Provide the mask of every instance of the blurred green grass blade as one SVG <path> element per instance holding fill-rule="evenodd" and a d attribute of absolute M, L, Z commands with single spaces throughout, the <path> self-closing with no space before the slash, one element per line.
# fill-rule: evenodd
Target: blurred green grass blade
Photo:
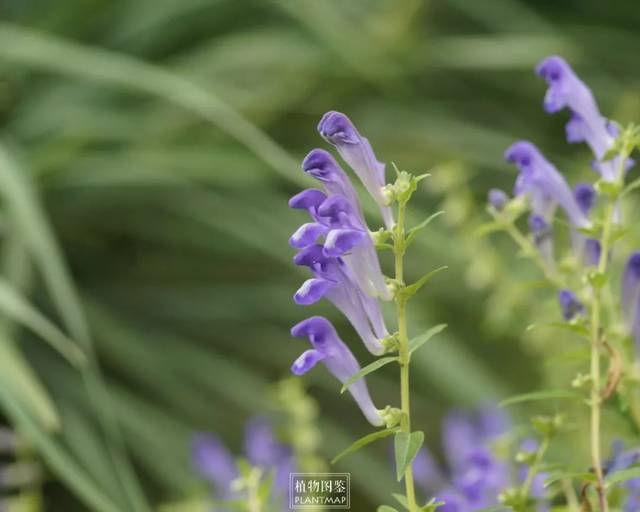
<path fill-rule="evenodd" d="M 0 191 L 4 196 L 26 245 L 31 251 L 34 259 L 40 268 L 56 306 L 72 337 L 84 346 L 91 364 L 83 366 L 81 373 L 88 390 L 92 395 L 91 404 L 95 409 L 110 440 L 110 451 L 116 470 L 113 476 L 121 482 L 124 491 L 138 510 L 148 510 L 142 490 L 127 458 L 124 445 L 117 422 L 110 407 L 110 399 L 102 381 L 99 369 L 93 360 L 92 343 L 87 322 L 60 250 L 50 228 L 45 214 L 28 177 L 6 149 L 0 143 Z"/>
<path fill-rule="evenodd" d="M 17 400 L 28 410 L 31 416 L 42 426 L 43 430 L 51 431 L 59 429 L 60 421 L 57 410 L 46 388 L 18 349 L 13 341 L 5 337 L 5 333 L 0 330 L 0 387 Z"/>
<path fill-rule="evenodd" d="M 99 512 L 123 512 L 123 509 L 118 508 L 104 493 L 94 481 L 87 477 L 86 472 L 67 454 L 65 449 L 53 438 L 46 434 L 17 400 L 5 387 L 0 386 L 0 398 L 8 415 L 16 426 L 37 448 L 44 460 L 56 475 L 78 494 L 90 509 Z"/>
<path fill-rule="evenodd" d="M 287 152 L 247 119 L 211 93 L 191 81 L 171 72 L 128 56 L 96 48 L 86 47 L 59 39 L 46 34 L 5 23 L 0 23 L 0 58 L 22 65 L 97 81 L 113 86 L 139 91 L 157 96 L 186 108 L 197 116 L 211 122 L 221 130 L 242 143 L 259 157 L 277 173 L 300 183 L 306 183 L 305 176 L 297 171 L 297 163 Z"/>
<path fill-rule="evenodd" d="M 0 277 L 0 312 L 10 319 L 22 325 L 35 333 L 74 366 L 86 365 L 86 357 L 76 344 L 71 340 L 51 322 L 28 302 L 24 297 L 6 281 Z"/>

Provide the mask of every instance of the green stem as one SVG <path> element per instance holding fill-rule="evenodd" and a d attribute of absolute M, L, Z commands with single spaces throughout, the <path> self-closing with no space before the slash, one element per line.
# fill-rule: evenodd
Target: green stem
<path fill-rule="evenodd" d="M 401 404 L 402 416 L 400 427 L 403 432 L 411 433 L 410 404 L 410 385 L 409 370 L 410 364 L 409 341 L 407 331 L 406 308 L 406 299 L 401 294 L 397 294 L 396 298 L 398 329 L 399 357 L 401 386 Z M 405 230 L 405 215 L 406 203 L 399 201 L 397 223 L 395 227 L 394 245 L 395 265 L 395 279 L 401 287 L 404 283 L 404 275 L 403 260 L 406 247 Z M 416 503 L 414 481 L 412 465 L 409 465 L 404 475 L 406 494 L 409 512 L 418 512 L 418 507 Z"/>
<path fill-rule="evenodd" d="M 590 441 L 592 465 L 597 479 L 597 484 L 596 488 L 601 512 L 608 512 L 608 505 L 604 488 L 604 476 L 602 464 L 600 430 L 601 422 L 600 369 L 600 355 L 601 305 L 602 299 L 600 285 L 594 285 L 593 290 L 591 313 L 591 343 L 590 374 L 592 383 L 590 401 L 591 414 L 590 429 Z M 610 199 L 606 207 L 601 244 L 601 251 L 597 269 L 599 275 L 606 274 L 610 248 L 615 206 L 614 202 Z"/>
<path fill-rule="evenodd" d="M 512 222 L 505 222 L 503 225 L 506 231 L 526 256 L 530 257 L 534 261 L 544 274 L 546 279 L 557 288 L 562 288 L 562 281 L 549 265 L 544 260 L 535 246 L 528 238 L 524 236 Z"/>
<path fill-rule="evenodd" d="M 526 507 L 527 500 L 533 481 L 539 470 L 539 467 L 549 446 L 550 440 L 549 436 L 546 435 L 537 450 L 533 461 L 530 466 L 519 492 L 519 500 L 522 512 Z"/>

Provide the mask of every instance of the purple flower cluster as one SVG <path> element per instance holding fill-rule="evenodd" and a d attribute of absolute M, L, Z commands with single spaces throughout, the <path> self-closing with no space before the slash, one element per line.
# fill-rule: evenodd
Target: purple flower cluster
<path fill-rule="evenodd" d="M 296 465 L 292 449 L 277 440 L 270 424 L 264 418 L 253 418 L 247 425 L 245 432 L 244 455 L 252 466 L 261 468 L 267 473 L 273 470 L 274 476 L 272 491 L 273 503 L 284 504 L 283 498 L 287 495 L 289 474 L 295 471 Z M 192 462 L 197 470 L 213 487 L 215 499 L 221 501 L 242 499 L 242 494 L 234 489 L 232 483 L 240 477 L 240 472 L 232 455 L 216 435 L 206 433 L 202 433 L 195 436 L 192 442 Z M 282 504 L 283 511 L 289 509 Z"/>
<path fill-rule="evenodd" d="M 437 511 L 442 512 L 469 512 L 499 505 L 498 497 L 501 492 L 525 479 L 526 466 L 517 467 L 496 455 L 493 445 L 509 430 L 511 424 L 507 416 L 500 410 L 490 407 L 473 414 L 456 411 L 449 414 L 444 420 L 442 436 L 444 452 L 448 470 L 444 472 L 425 446 L 420 450 L 413 463 L 416 484 L 429 496 L 433 496 L 439 501 L 446 502 Z M 535 477 L 531 491 L 531 497 L 537 500 L 544 500 L 545 495 L 543 485 L 544 475 L 540 474 Z M 524 443 L 522 449 L 531 449 L 531 442 Z M 541 501 L 538 510 L 544 510 L 545 503 Z"/>
<path fill-rule="evenodd" d="M 390 300 L 392 295 L 381 269 L 374 243 L 364 217 L 356 191 L 347 175 L 330 153 L 322 149 L 314 149 L 303 160 L 302 169 L 321 183 L 322 189 L 307 189 L 290 198 L 289 207 L 308 211 L 311 221 L 302 225 L 290 238 L 289 244 L 299 251 L 294 258 L 294 264 L 309 267 L 313 276 L 304 282 L 294 296 L 294 301 L 301 305 L 309 305 L 325 298 L 334 304 L 350 322 L 369 351 L 376 356 L 384 353 L 383 340 L 389 336 L 382 314 L 379 300 Z M 349 164 L 380 208 L 387 228 L 393 227 L 393 218 L 384 197 L 385 167 L 377 159 L 367 139 L 362 137 L 346 115 L 332 111 L 324 115 L 318 127 L 320 134 L 337 149 L 342 158 Z M 292 334 L 297 337 L 307 337 L 313 348 L 303 353 L 293 365 L 291 370 L 297 375 L 304 374 L 321 361 L 342 384 L 361 369 L 357 360 L 339 337 L 330 322 L 324 318 L 316 316 L 305 320 L 293 327 Z M 351 393 L 367 418 L 373 425 L 381 425 L 382 421 L 369 396 L 365 381 L 361 379 L 350 387 Z"/>

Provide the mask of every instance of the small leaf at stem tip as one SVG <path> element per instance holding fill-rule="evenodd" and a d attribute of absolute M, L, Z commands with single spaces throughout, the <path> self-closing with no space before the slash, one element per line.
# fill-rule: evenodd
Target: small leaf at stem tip
<path fill-rule="evenodd" d="M 443 209 L 433 214 L 426 219 L 422 222 L 409 230 L 406 239 L 406 247 L 409 247 L 412 242 L 420 231 L 430 224 L 432 221 L 444 213 Z"/>
<path fill-rule="evenodd" d="M 392 495 L 401 506 L 407 510 L 410 510 L 409 507 L 407 499 L 404 495 L 397 493 L 392 493 Z"/>
<path fill-rule="evenodd" d="M 345 392 L 351 385 L 365 376 L 394 361 L 398 361 L 400 359 L 396 356 L 389 356 L 387 357 L 383 357 L 376 360 L 368 365 L 364 367 L 356 373 L 351 376 L 343 385 L 340 391 L 341 394 Z"/>
<path fill-rule="evenodd" d="M 447 324 L 439 324 L 429 329 L 425 332 L 409 341 L 409 350 L 410 354 L 422 346 L 434 336 L 444 330 L 447 326 Z"/>
<path fill-rule="evenodd" d="M 342 458 L 355 452 L 361 448 L 375 441 L 389 436 L 394 434 L 399 430 L 396 428 L 386 429 L 377 431 L 362 437 L 353 442 L 351 445 L 337 455 L 330 463 L 334 464 Z"/>
<path fill-rule="evenodd" d="M 416 431 L 410 433 L 401 431 L 396 433 L 394 440 L 394 444 L 397 480 L 401 481 L 407 469 L 410 465 L 418 452 L 424 441 L 424 433 L 420 431 Z"/>
<path fill-rule="evenodd" d="M 387 505 L 382 505 L 377 508 L 377 512 L 398 512 L 397 509 L 394 508 Z"/>
<path fill-rule="evenodd" d="M 558 390 L 549 390 L 527 393 L 511 397 L 504 400 L 499 403 L 499 407 L 503 407 L 527 402 L 554 399 L 583 399 L 582 395 L 568 390 L 560 389 Z"/>
<path fill-rule="evenodd" d="M 640 465 L 623 470 L 617 471 L 608 475 L 605 479 L 605 488 L 609 488 L 614 485 L 620 483 L 633 479 L 640 477 Z"/>
<path fill-rule="evenodd" d="M 447 266 L 443 266 L 429 272 L 422 277 L 414 283 L 401 289 L 399 293 L 401 293 L 405 299 L 409 299 L 411 297 L 421 289 L 432 277 L 441 272 L 449 268 Z"/>

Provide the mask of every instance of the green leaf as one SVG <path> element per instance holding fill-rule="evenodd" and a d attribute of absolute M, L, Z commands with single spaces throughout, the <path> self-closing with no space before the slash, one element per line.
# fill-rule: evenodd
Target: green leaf
<path fill-rule="evenodd" d="M 438 324 L 425 332 L 409 341 L 409 352 L 412 353 L 422 346 L 434 336 L 444 330 L 447 326 L 447 324 Z"/>
<path fill-rule="evenodd" d="M 639 188 L 640 188 L 640 178 L 637 178 L 631 182 L 624 188 L 622 193 L 621 196 L 623 197 L 633 191 Z"/>
<path fill-rule="evenodd" d="M 544 480 L 544 487 L 548 487 L 555 483 L 559 481 L 566 480 L 579 480 L 593 482 L 597 480 L 595 475 L 593 473 L 585 472 L 558 472 L 552 474 Z"/>
<path fill-rule="evenodd" d="M 342 387 L 340 391 L 341 394 L 345 392 L 352 384 L 367 375 L 392 362 L 400 360 L 397 356 L 389 356 L 387 357 L 383 357 L 378 359 L 364 367 L 356 373 L 349 377 Z"/>
<path fill-rule="evenodd" d="M 397 480 L 401 481 L 407 469 L 412 462 L 424 441 L 424 433 L 420 431 L 410 432 L 397 432 L 394 439 L 394 444 L 396 467 L 396 472 Z"/>
<path fill-rule="evenodd" d="M 391 428 L 378 431 L 372 433 L 360 438 L 354 442 L 348 447 L 332 459 L 331 464 L 334 464 L 341 459 L 355 452 L 361 448 L 375 441 L 389 436 L 394 434 L 399 430 L 396 428 Z"/>
<path fill-rule="evenodd" d="M 392 493 L 392 496 L 407 510 L 409 510 L 409 507 L 407 499 L 404 495 L 397 493 Z"/>
<path fill-rule="evenodd" d="M 387 505 L 382 505 L 377 508 L 377 512 L 398 512 L 397 509 L 394 508 Z"/>
<path fill-rule="evenodd" d="M 0 386 L 21 403 L 36 420 L 44 430 L 58 430 L 60 423 L 58 412 L 46 388 L 32 368 L 25 359 L 12 340 L 6 339 L 3 332 L 0 339 Z"/>
<path fill-rule="evenodd" d="M 527 393 L 511 397 L 504 400 L 499 403 L 500 407 L 510 406 L 511 405 L 533 401 L 560 399 L 583 399 L 582 395 L 568 390 L 558 389 L 560 390 L 549 390 Z"/>
<path fill-rule="evenodd" d="M 421 289 L 432 277 L 448 268 L 448 266 L 443 266 L 438 268 L 427 273 L 414 283 L 401 289 L 400 293 L 407 299 L 411 297 Z"/>
<path fill-rule="evenodd" d="M 550 322 L 552 323 L 533 324 L 529 325 L 526 329 L 528 331 L 542 327 L 546 327 L 558 329 L 568 331 L 573 333 L 578 334 L 584 337 L 589 337 L 589 332 L 588 328 L 584 325 L 580 323 L 570 322 Z"/>
<path fill-rule="evenodd" d="M 614 472 L 605 478 L 605 487 L 608 488 L 614 485 L 631 479 L 640 478 L 640 466 L 635 466 L 630 468 Z"/>
<path fill-rule="evenodd" d="M 419 232 L 426 227 L 435 219 L 444 213 L 443 209 L 433 214 L 426 219 L 422 222 L 409 230 L 406 239 L 406 247 L 409 247 L 412 242 Z"/>
<path fill-rule="evenodd" d="M 0 311 L 9 318 L 34 332 L 74 366 L 81 366 L 86 364 L 86 357 L 80 348 L 42 314 L 38 311 L 14 288 L 0 277 Z"/>

